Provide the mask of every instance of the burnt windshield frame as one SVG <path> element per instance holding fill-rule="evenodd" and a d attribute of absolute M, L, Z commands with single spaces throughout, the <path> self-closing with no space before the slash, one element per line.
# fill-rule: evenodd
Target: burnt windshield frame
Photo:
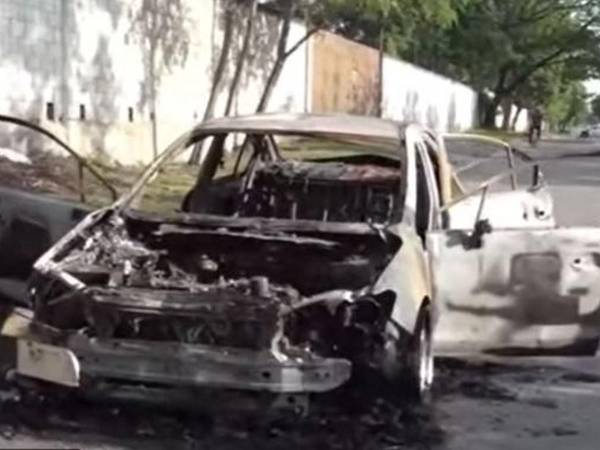
<path fill-rule="evenodd" d="M 335 133 L 319 132 L 304 133 L 291 131 L 287 132 L 278 130 L 273 132 L 261 131 L 253 132 L 249 130 L 243 133 L 238 130 L 211 132 L 203 132 L 199 130 L 192 130 L 176 140 L 148 166 L 133 187 L 116 202 L 114 207 L 117 212 L 133 211 L 138 210 L 131 205 L 143 195 L 144 188 L 153 178 L 160 169 L 165 164 L 179 156 L 194 145 L 199 145 L 206 139 L 211 138 L 226 137 L 236 134 L 245 134 L 244 142 L 248 136 L 258 135 L 272 138 L 278 136 L 293 136 L 303 138 L 318 139 L 355 146 L 360 145 L 367 145 L 372 147 L 368 151 L 360 152 L 366 155 L 380 156 L 392 161 L 397 161 L 400 167 L 401 175 L 398 204 L 403 209 L 394 213 L 392 223 L 398 222 L 402 219 L 406 192 L 406 183 L 407 169 L 405 140 L 399 138 L 396 142 L 384 138 L 376 139 L 370 136 L 355 136 L 339 135 Z M 171 215 L 191 214 L 195 213 L 175 212 Z M 200 165 L 198 174 L 202 172 L 202 165 Z M 274 153 L 279 155 L 278 150 Z"/>

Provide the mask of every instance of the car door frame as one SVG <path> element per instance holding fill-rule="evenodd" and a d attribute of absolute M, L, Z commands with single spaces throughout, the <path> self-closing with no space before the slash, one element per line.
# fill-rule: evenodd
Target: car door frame
<path fill-rule="evenodd" d="M 579 348 L 580 343 L 587 349 L 590 340 L 598 340 L 600 324 L 600 280 L 600 248 L 600 228 L 586 227 L 570 227 L 498 228 L 485 231 L 478 239 L 473 239 L 480 217 L 473 217 L 473 230 L 455 229 L 441 229 L 429 233 L 427 245 L 432 276 L 432 287 L 441 318 L 436 331 L 436 346 L 444 353 L 468 353 L 485 351 L 515 353 L 567 352 Z M 484 184 L 458 199 L 451 200 L 442 210 L 480 192 L 484 201 Z M 519 168 L 496 175 L 495 179 L 508 176 L 512 177 Z M 539 169 L 534 168 L 533 184 L 539 182 Z"/>

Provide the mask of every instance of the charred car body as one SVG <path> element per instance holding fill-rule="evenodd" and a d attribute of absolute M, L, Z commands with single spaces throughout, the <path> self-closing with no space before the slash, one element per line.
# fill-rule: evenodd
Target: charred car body
<path fill-rule="evenodd" d="M 433 380 L 433 338 L 443 352 L 519 349 L 533 352 L 598 338 L 598 322 L 568 315 L 568 329 L 544 313 L 541 320 L 522 310 L 547 311 L 547 305 L 588 305 L 596 298 L 593 271 L 577 277 L 567 272 L 574 254 L 593 265 L 593 248 L 599 241 L 599 229 L 556 229 L 551 202 L 536 164 L 501 142 L 508 170 L 478 185 L 468 186 L 449 162 L 443 139 L 420 126 L 351 116 L 262 115 L 205 122 L 177 140 L 148 168 L 131 190 L 113 205 L 90 214 L 36 261 L 28 290 L 27 308 L 7 317 L 2 334 L 17 337 L 17 372 L 27 377 L 111 394 L 121 389 L 206 388 L 291 395 L 329 391 L 342 385 L 361 367 L 377 369 L 414 397 L 427 393 Z M 194 184 L 168 215 L 143 211 L 144 191 L 165 165 L 193 145 L 204 145 L 206 154 Z M 531 183 L 519 189 L 517 174 L 532 168 Z M 226 175 L 220 174 L 225 156 L 234 160 Z M 509 188 L 491 192 L 503 180 L 509 180 Z"/>
<path fill-rule="evenodd" d="M 435 320 L 423 243 L 425 228 L 418 230 L 415 211 L 415 156 L 407 155 L 417 147 L 404 145 L 406 129 L 392 122 L 358 118 L 267 116 L 209 122 L 199 126 L 173 144 L 146 172 L 132 190 L 112 207 L 93 212 L 37 261 L 29 290 L 34 319 L 28 331 L 35 337 L 23 343 L 21 374 L 69 385 L 117 383 L 144 383 L 150 386 L 212 387 L 288 394 L 329 391 L 347 382 L 354 367 L 375 367 L 394 379 L 415 397 L 429 390 L 433 376 L 432 334 Z M 209 147 L 195 185 L 180 203 L 180 212 L 164 215 L 143 212 L 133 206 L 162 165 L 192 144 L 207 141 Z M 353 148 L 352 154 L 338 157 L 333 150 L 327 160 L 311 161 L 285 160 L 279 149 L 309 139 L 318 143 L 333 142 Z M 244 136 L 235 170 L 227 177 L 215 176 L 234 132 Z M 53 360 L 62 367 L 44 368 L 50 358 L 29 359 L 35 351 L 54 353 Z M 424 133 L 415 127 L 414 140 Z"/>

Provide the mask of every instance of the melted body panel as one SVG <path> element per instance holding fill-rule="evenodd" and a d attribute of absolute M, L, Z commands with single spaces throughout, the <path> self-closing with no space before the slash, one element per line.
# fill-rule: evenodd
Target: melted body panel
<path fill-rule="evenodd" d="M 467 233 L 459 230 L 431 233 L 428 237 L 435 294 L 440 310 L 440 320 L 436 333 L 436 346 L 441 351 L 456 353 L 479 351 L 513 351 L 518 352 L 555 351 L 600 337 L 600 228 L 553 228 L 524 230 L 494 230 L 483 236 L 481 247 L 473 248 L 464 245 Z"/>

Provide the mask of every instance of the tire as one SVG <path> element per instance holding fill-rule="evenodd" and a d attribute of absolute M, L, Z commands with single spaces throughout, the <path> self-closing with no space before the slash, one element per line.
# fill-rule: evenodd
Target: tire
<path fill-rule="evenodd" d="M 404 366 L 404 372 L 402 377 L 403 389 L 407 399 L 418 402 L 427 402 L 430 398 L 431 390 L 434 379 L 434 364 L 431 317 L 430 308 L 426 305 L 421 310 L 419 314 L 415 331 L 411 338 L 407 356 L 406 354 L 407 362 Z"/>

